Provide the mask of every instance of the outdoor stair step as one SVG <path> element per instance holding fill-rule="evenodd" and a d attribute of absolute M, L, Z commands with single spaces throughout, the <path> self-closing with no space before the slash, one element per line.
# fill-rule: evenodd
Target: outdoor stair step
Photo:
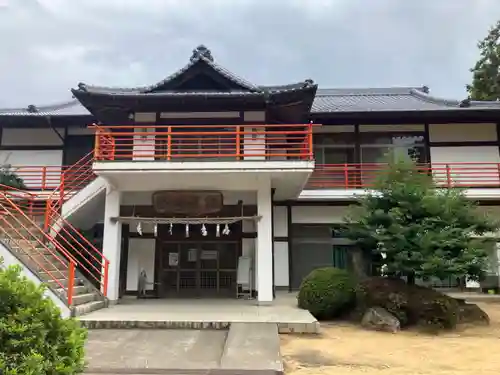
<path fill-rule="evenodd" d="M 232 323 L 226 340 L 220 363 L 221 370 L 271 370 L 275 373 L 283 373 L 284 368 L 280 353 L 280 340 L 278 332 L 278 327 L 276 323 Z"/>
<path fill-rule="evenodd" d="M 79 295 L 88 293 L 90 289 L 87 286 L 83 285 L 75 285 L 73 288 L 74 297 Z M 61 288 L 58 285 L 58 288 L 54 290 L 58 293 L 66 293 L 66 290 Z"/>
<path fill-rule="evenodd" d="M 73 296 L 73 302 L 74 306 L 77 306 L 92 302 L 100 299 L 100 295 L 96 292 L 87 292 L 89 293 L 80 294 L 76 295 L 75 293 Z"/>
<path fill-rule="evenodd" d="M 102 308 L 106 307 L 106 302 L 103 300 L 97 300 L 90 302 L 86 303 L 76 306 L 73 307 L 73 315 L 76 316 L 80 316 Z"/>
<path fill-rule="evenodd" d="M 68 284 L 68 280 L 67 277 L 60 277 L 55 280 L 51 278 L 49 279 L 44 280 L 44 282 L 52 288 L 55 289 L 61 289 L 61 285 L 65 288 L 67 288 Z"/>

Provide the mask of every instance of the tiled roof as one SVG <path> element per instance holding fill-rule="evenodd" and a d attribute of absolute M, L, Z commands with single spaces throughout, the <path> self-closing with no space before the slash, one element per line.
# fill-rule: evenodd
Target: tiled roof
<path fill-rule="evenodd" d="M 461 101 L 457 100 L 448 100 L 435 97 L 429 95 L 429 88 L 423 87 L 370 88 L 350 89 L 318 89 L 316 95 L 311 111 L 313 113 L 357 112 L 403 111 L 424 111 L 462 109 L 472 108 L 481 109 L 500 109 L 500 102 L 489 101 L 482 102 L 465 100 Z"/>
<path fill-rule="evenodd" d="M 34 116 L 32 117 L 41 116 L 73 116 L 90 115 L 90 112 L 86 108 L 82 106 L 78 100 L 74 99 L 72 100 L 59 103 L 51 105 L 41 106 L 30 105 L 30 106 L 23 108 L 0 109 L 0 116 Z"/>
<path fill-rule="evenodd" d="M 263 94 L 270 93 L 280 93 L 298 91 L 309 87 L 316 86 L 312 80 L 307 80 L 300 82 L 287 85 L 267 86 L 255 85 L 233 73 L 215 62 L 209 49 L 202 45 L 194 49 L 189 63 L 182 68 L 155 84 L 149 86 L 131 87 L 117 87 L 97 86 L 80 83 L 77 90 L 72 91 L 83 91 L 96 94 L 127 95 L 149 95 L 154 94 L 170 96 L 192 95 L 219 96 L 233 96 L 250 94 L 255 93 Z M 178 92 L 169 90 L 154 92 L 159 88 L 178 77 L 194 66 L 199 62 L 203 62 L 215 71 L 242 88 L 243 90 L 219 93 L 207 92 Z"/>
<path fill-rule="evenodd" d="M 396 88 L 322 89 L 318 89 L 311 109 L 312 113 L 376 112 L 387 111 L 421 111 L 469 109 L 500 109 L 500 101 L 470 101 L 448 100 L 434 97 L 428 94 L 428 87 L 398 87 Z M 0 116 L 67 116 L 90 115 L 89 111 L 76 100 L 72 100 L 52 105 L 9 109 L 0 109 Z M 206 96 L 215 95 L 219 96 L 228 95 L 259 95 L 259 93 L 247 91 L 222 93 L 206 92 L 160 92 L 147 95 L 168 95 L 172 96 L 183 95 L 193 95 Z M 277 86 L 259 86 L 263 89 L 275 91 L 292 91 L 303 87 L 303 83 L 289 85 Z M 126 95 L 132 89 L 120 89 L 113 93 L 117 95 Z M 109 87 L 102 91 L 109 94 Z"/>

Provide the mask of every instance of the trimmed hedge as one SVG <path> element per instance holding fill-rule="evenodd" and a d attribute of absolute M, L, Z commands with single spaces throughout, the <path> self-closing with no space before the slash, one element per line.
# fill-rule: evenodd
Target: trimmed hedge
<path fill-rule="evenodd" d="M 298 295 L 298 306 L 303 309 L 309 310 L 317 319 L 329 319 L 337 317 L 353 307 L 355 300 L 356 282 L 352 275 L 345 270 L 332 267 L 314 269 L 310 274 L 303 279 Z"/>
<path fill-rule="evenodd" d="M 60 315 L 60 311 L 51 300 L 44 296 L 45 288 L 36 286 L 33 282 L 20 275 L 21 267 L 13 266 L 4 269 L 0 267 L 0 373 L 4 375 L 65 375 L 82 373 L 84 369 L 84 346 L 86 338 L 86 332 L 75 319 L 63 319 Z"/>

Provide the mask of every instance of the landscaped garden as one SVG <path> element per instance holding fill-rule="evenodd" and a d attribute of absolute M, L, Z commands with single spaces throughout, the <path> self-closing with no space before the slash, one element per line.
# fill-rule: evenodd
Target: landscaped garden
<path fill-rule="evenodd" d="M 284 336 L 282 350 L 287 363 L 287 372 L 295 374 L 379 374 L 434 374 L 487 373 L 500 368 L 495 349 L 500 335 L 500 305 L 475 305 L 423 285 L 430 279 L 482 280 L 491 260 L 489 250 L 499 228 L 498 223 L 481 212 L 473 201 L 467 198 L 462 190 L 454 189 L 437 189 L 429 175 L 412 161 L 401 160 L 391 163 L 388 172 L 377 180 L 371 193 L 361 198 L 345 221 L 345 232 L 358 249 L 352 253 L 352 266 L 347 270 L 330 267 L 316 269 L 303 280 L 298 296 L 298 306 L 309 311 L 322 322 L 322 334 L 317 337 Z"/>

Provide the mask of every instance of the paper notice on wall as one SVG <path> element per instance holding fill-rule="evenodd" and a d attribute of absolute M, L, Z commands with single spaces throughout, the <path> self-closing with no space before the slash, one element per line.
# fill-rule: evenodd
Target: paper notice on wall
<path fill-rule="evenodd" d="M 218 257 L 218 252 L 215 250 L 203 250 L 201 254 L 201 259 L 204 260 L 216 260 Z"/>
<path fill-rule="evenodd" d="M 188 262 L 196 262 L 197 260 L 197 249 L 189 249 L 188 252 Z"/>
<path fill-rule="evenodd" d="M 178 264 L 178 253 L 174 252 L 170 252 L 172 253 L 169 253 L 169 266 L 177 266 Z"/>

